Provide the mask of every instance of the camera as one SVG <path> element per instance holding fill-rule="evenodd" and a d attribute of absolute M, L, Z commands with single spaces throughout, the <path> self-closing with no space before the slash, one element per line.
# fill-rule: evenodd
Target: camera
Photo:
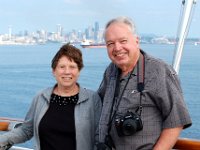
<path fill-rule="evenodd" d="M 115 125 L 117 132 L 117 133 L 119 137 L 124 136 L 128 136 L 132 135 L 138 131 L 142 130 L 143 128 L 142 120 L 141 119 L 139 115 L 135 113 L 128 111 L 124 116 L 116 115 L 115 120 Z"/>

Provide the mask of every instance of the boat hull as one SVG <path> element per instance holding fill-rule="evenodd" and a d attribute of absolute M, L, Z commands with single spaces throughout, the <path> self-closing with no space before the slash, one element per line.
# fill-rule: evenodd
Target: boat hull
<path fill-rule="evenodd" d="M 82 48 L 106 48 L 106 45 L 81 45 Z"/>

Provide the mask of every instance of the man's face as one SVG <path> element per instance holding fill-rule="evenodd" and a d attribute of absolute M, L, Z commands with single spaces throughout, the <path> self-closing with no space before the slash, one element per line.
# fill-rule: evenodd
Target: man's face
<path fill-rule="evenodd" d="M 139 42 L 138 37 L 134 36 L 129 27 L 129 26 L 123 23 L 113 23 L 106 29 L 105 33 L 105 37 L 107 48 L 108 55 L 109 57 L 112 61 L 114 63 L 120 68 L 123 70 L 123 68 L 133 68 L 135 64 L 135 60 L 138 59 L 139 53 Z"/>

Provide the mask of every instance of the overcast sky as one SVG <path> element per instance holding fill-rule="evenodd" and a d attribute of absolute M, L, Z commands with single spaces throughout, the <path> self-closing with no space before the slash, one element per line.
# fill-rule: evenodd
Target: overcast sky
<path fill-rule="evenodd" d="M 152 34 L 170 36 L 176 36 L 179 17 L 180 16 L 181 6 L 182 0 L 104 0 L 106 1 L 100 0 L 0 0 L 0 34 L 8 33 L 8 27 L 11 26 L 13 33 L 18 33 L 27 30 L 31 32 L 42 29 L 46 30 L 50 32 L 56 31 L 56 25 L 61 24 L 64 28 L 65 33 L 73 29 L 78 30 L 83 30 L 89 26 L 93 26 L 95 21 L 99 22 L 101 28 L 103 28 L 108 20 L 114 17 L 123 15 L 131 17 L 135 21 L 137 29 L 139 34 L 145 34 L 143 33 Z M 189 36 L 194 37 L 200 38 L 200 28 L 199 30 L 200 22 L 200 1 L 197 0 L 194 15 L 189 33 Z"/>

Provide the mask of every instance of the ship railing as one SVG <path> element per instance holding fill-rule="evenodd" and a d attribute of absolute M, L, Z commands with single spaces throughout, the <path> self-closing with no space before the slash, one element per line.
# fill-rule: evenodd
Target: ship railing
<path fill-rule="evenodd" d="M 8 150 L 34 150 L 32 149 L 22 147 L 14 146 L 13 146 Z"/>
<path fill-rule="evenodd" d="M 187 138 L 179 138 L 173 148 L 175 150 L 200 150 L 200 140 Z M 0 131 L 4 131 L 5 132 L 11 130 L 15 127 L 19 125 L 24 121 L 19 119 L 5 118 L 0 118 Z M 15 146 L 11 146 L 13 147 L 9 149 L 12 150 L 31 150 L 33 149 L 24 148 Z"/>
<path fill-rule="evenodd" d="M 200 140 L 187 138 L 179 138 L 173 148 L 175 150 L 200 150 Z"/>

